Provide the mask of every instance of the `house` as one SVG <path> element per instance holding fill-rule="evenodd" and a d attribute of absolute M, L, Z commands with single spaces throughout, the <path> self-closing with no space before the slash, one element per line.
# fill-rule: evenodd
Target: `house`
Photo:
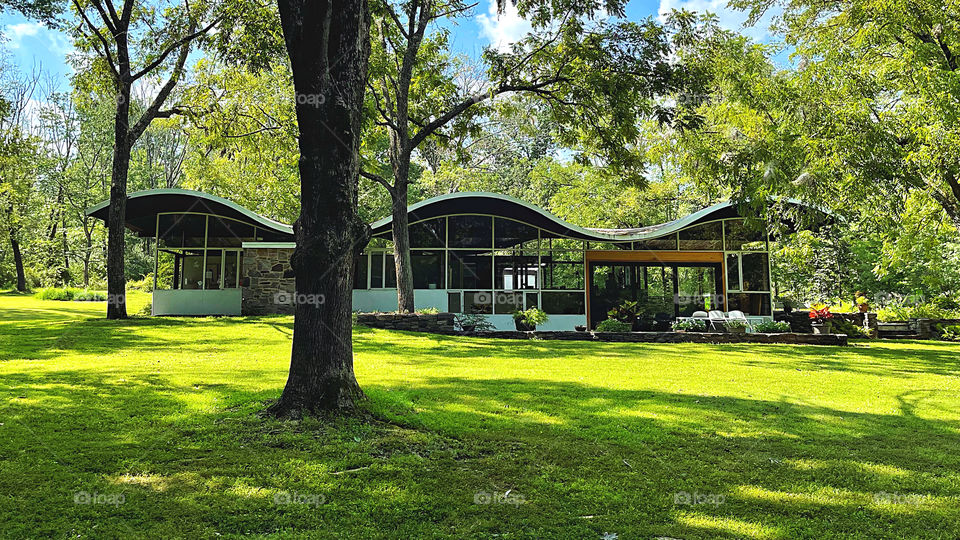
<path fill-rule="evenodd" d="M 537 305 L 551 316 L 541 330 L 569 330 L 579 325 L 592 327 L 606 318 L 608 310 L 627 301 L 637 301 L 645 318 L 661 324 L 697 311 L 738 309 L 755 318 L 771 318 L 773 310 L 768 232 L 751 228 L 733 203 L 720 203 L 668 223 L 632 229 L 586 229 L 567 222 L 542 209 L 512 197 L 491 193 L 457 193 L 434 198 L 409 206 L 409 229 L 416 307 L 461 313 L 485 313 L 497 328 L 512 328 L 512 312 Z M 129 196 L 126 225 L 141 237 L 155 237 L 155 286 L 152 309 L 154 315 L 230 315 L 292 312 L 294 284 L 289 258 L 295 246 L 292 227 L 256 214 L 226 199 L 195 191 L 176 189 L 138 191 Z M 397 309 L 390 217 L 371 224 L 373 237 L 357 263 L 352 305 L 360 311 L 392 311 Z M 106 201 L 90 209 L 87 214 L 107 221 Z"/>

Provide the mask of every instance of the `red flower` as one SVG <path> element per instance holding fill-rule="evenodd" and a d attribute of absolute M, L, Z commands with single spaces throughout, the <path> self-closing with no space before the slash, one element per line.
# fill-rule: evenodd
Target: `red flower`
<path fill-rule="evenodd" d="M 829 306 L 825 306 L 819 309 L 812 307 L 809 314 L 809 318 L 815 321 L 820 322 L 832 318 L 833 316 L 829 309 Z"/>

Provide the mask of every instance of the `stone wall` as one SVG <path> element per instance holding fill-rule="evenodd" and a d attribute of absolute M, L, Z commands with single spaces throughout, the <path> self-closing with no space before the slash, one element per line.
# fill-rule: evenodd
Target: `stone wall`
<path fill-rule="evenodd" d="M 450 313 L 430 314 L 386 314 L 362 313 L 357 315 L 357 322 L 362 325 L 375 328 L 436 333 L 453 333 L 455 329 L 454 322 L 454 315 Z"/>
<path fill-rule="evenodd" d="M 246 315 L 267 314 L 292 314 L 294 310 L 292 294 L 295 290 L 295 279 L 289 262 L 294 248 L 245 248 L 241 272 L 242 302 L 242 313 Z"/>

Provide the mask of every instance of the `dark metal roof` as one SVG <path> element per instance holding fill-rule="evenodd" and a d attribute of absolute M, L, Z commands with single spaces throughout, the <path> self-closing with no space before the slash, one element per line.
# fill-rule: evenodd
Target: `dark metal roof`
<path fill-rule="evenodd" d="M 125 226 L 142 237 L 153 237 L 156 233 L 157 214 L 162 213 L 192 213 L 211 214 L 231 218 L 249 226 L 256 226 L 258 230 L 258 237 L 266 241 L 294 241 L 293 227 L 259 215 L 226 199 L 197 191 L 181 189 L 155 189 L 135 192 L 129 195 L 127 201 Z M 109 200 L 87 209 L 87 214 L 109 223 Z M 229 230 L 230 220 L 222 220 L 217 223 L 221 228 Z M 225 231 L 228 236 L 233 234 Z"/>

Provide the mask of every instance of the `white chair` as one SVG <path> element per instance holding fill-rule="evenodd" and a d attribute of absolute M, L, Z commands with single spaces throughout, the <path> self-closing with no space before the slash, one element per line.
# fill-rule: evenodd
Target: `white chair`
<path fill-rule="evenodd" d="M 754 331 L 753 325 L 751 324 L 749 320 L 743 312 L 738 310 L 733 310 L 728 313 L 727 320 L 742 320 L 747 328 L 752 332 Z"/>
<path fill-rule="evenodd" d="M 691 318 L 696 319 L 709 319 L 709 314 L 705 311 L 696 311 L 692 314 Z"/>
<path fill-rule="evenodd" d="M 709 325 L 716 331 L 723 331 L 725 327 L 724 326 L 726 319 L 724 316 L 723 312 L 716 310 L 712 310 L 708 313 Z"/>

